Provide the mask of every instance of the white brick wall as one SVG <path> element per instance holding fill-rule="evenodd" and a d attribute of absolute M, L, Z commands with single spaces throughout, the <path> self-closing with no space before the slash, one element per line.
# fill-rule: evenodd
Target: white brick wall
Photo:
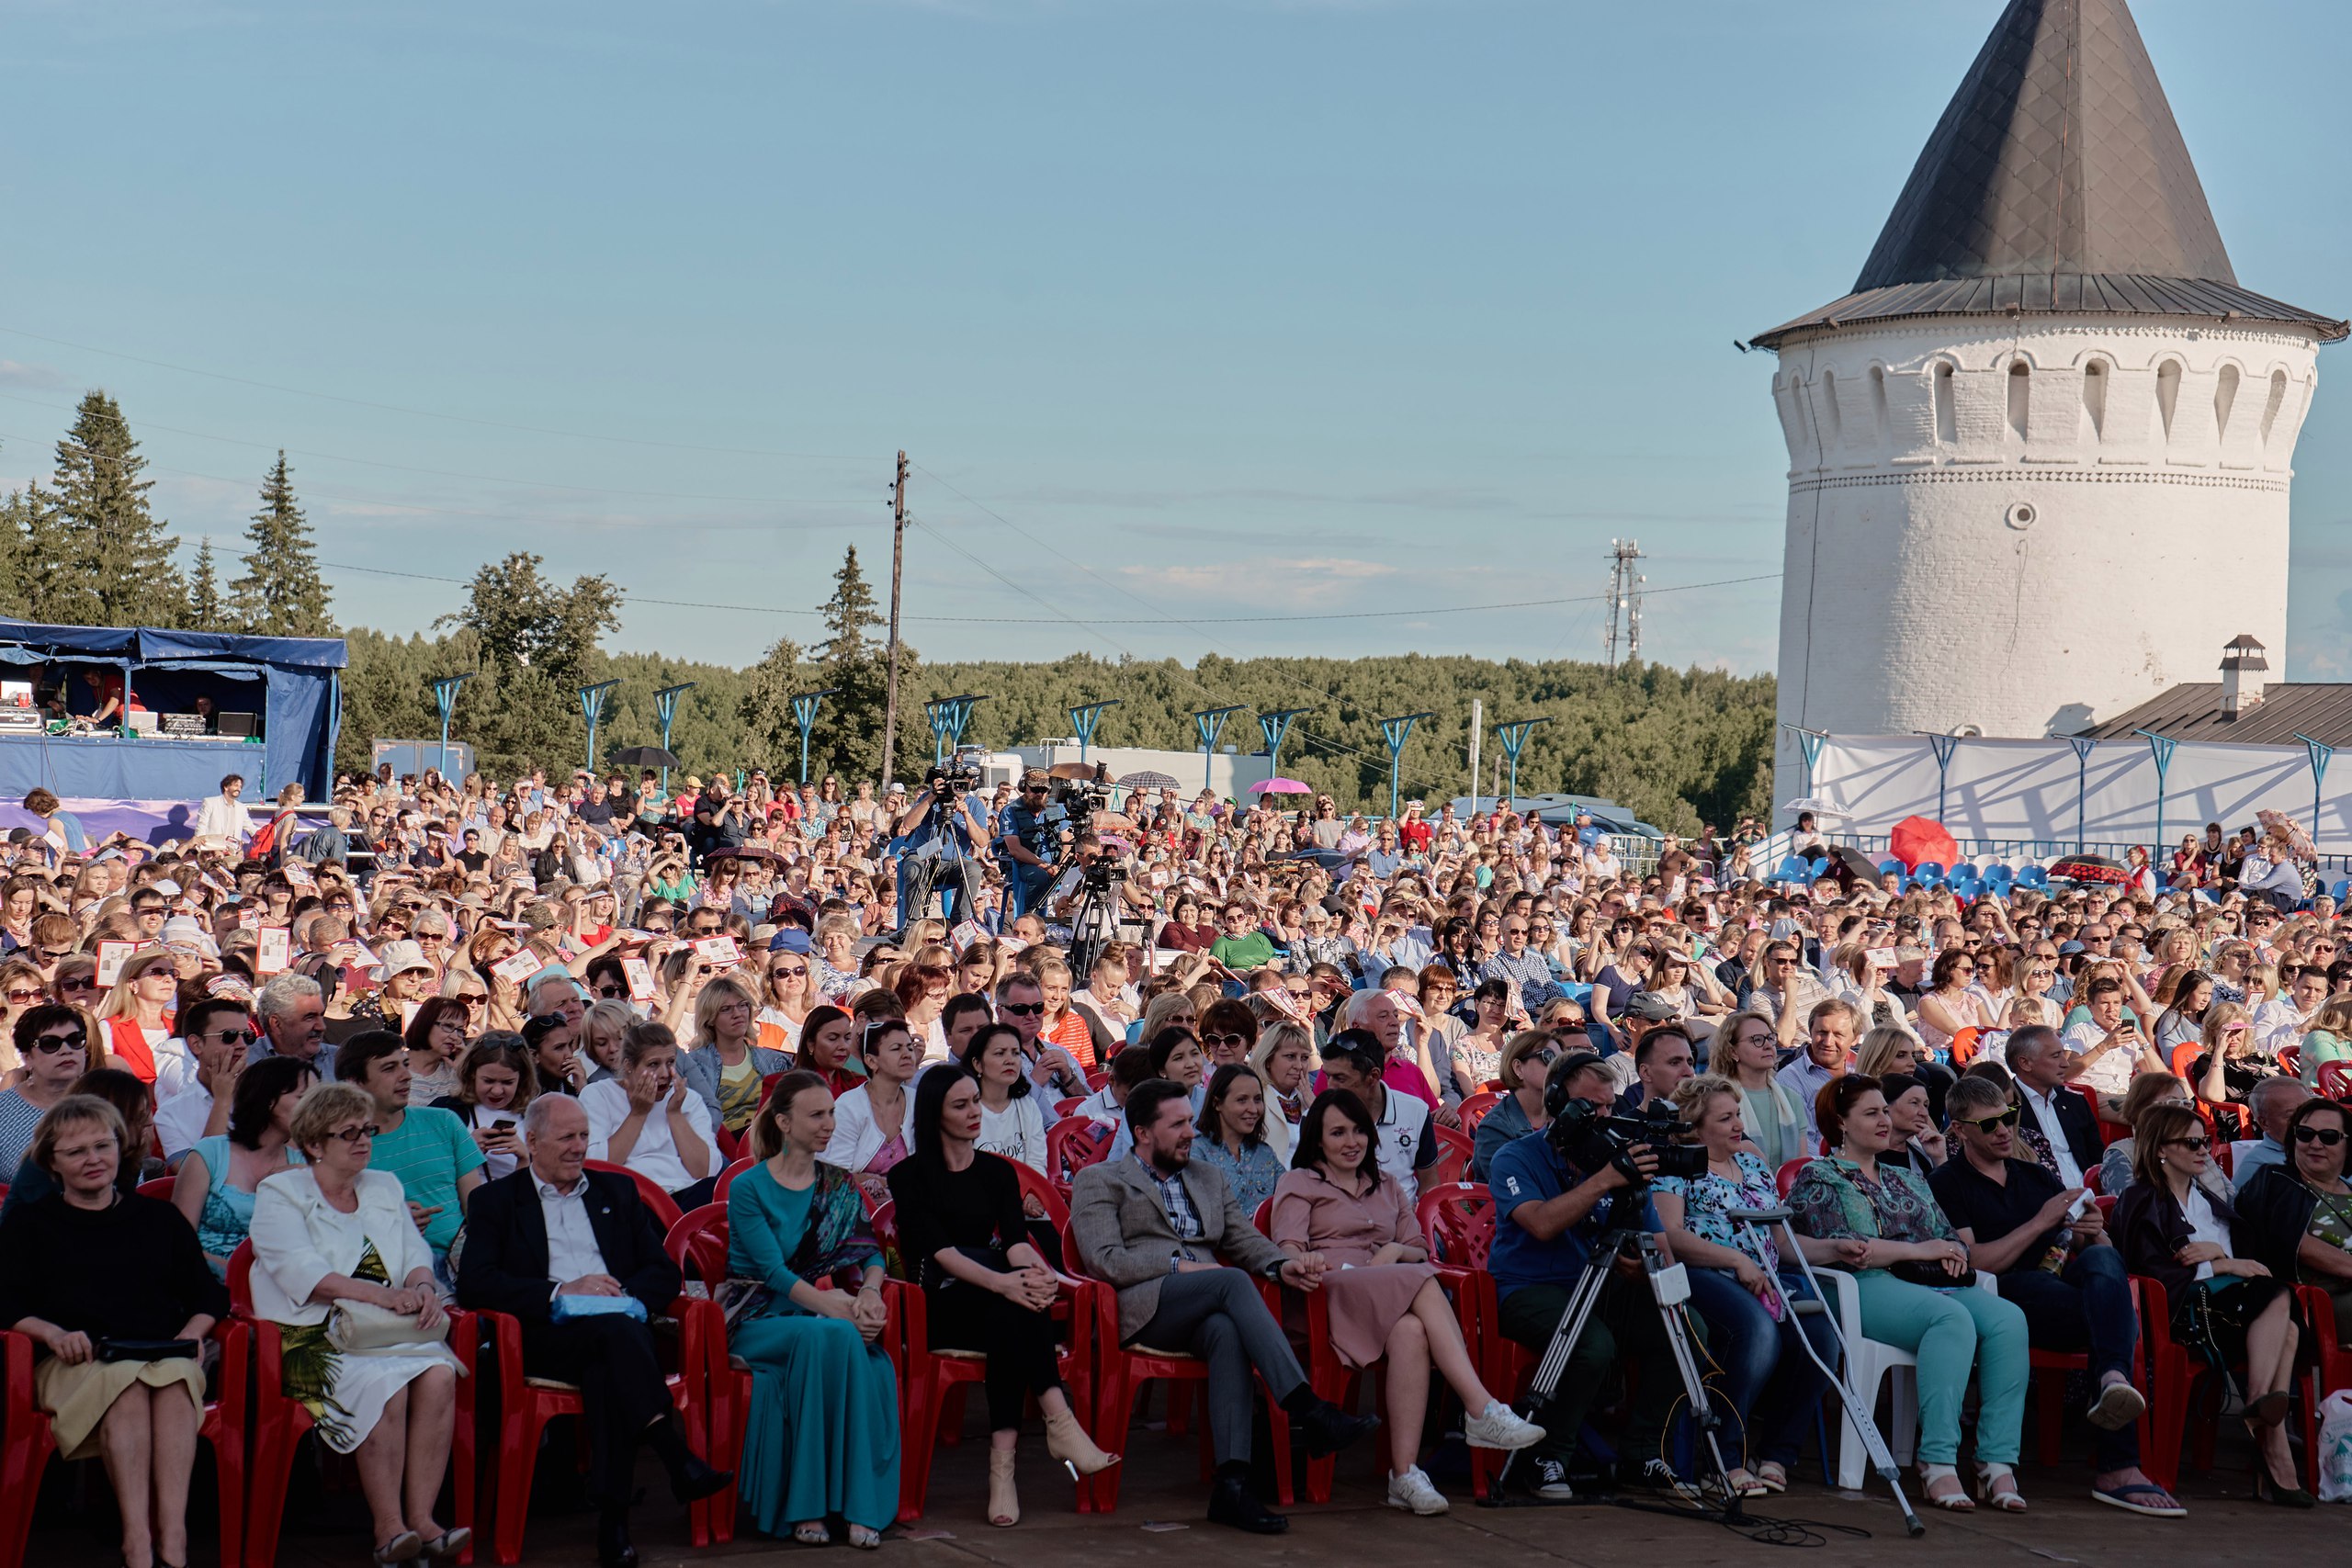
<path fill-rule="evenodd" d="M 1934 318 L 1815 333 L 1782 344 L 1772 389 L 1791 460 L 1779 667 L 1779 718 L 1832 733 L 1874 735 L 1974 727 L 1987 736 L 2037 737 L 2114 714 L 2178 682 L 2214 679 L 2224 643 L 2244 631 L 2281 655 L 2285 641 L 2290 481 L 2294 444 L 2316 382 L 2316 340 L 2303 331 L 2160 319 Z M 1784 731 L 1779 745 L 1778 799 L 1801 788 L 1799 751 Z M 2167 365 L 2177 374 L 2168 429 L 2162 406 Z M 2224 429 L 2217 406 L 2228 370 L 2236 372 Z M 1939 411 L 1938 367 L 1950 367 L 1948 403 Z M 2090 389 L 2103 384 L 2103 419 L 2094 423 Z"/>

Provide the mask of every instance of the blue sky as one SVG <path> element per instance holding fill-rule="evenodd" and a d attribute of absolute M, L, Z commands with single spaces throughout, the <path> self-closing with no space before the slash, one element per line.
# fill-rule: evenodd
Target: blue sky
<path fill-rule="evenodd" d="M 886 486 L 896 450 L 912 457 L 908 636 L 929 657 L 1437 653 L 1599 657 L 1600 604 L 1299 620 L 1599 595 L 1611 537 L 1638 536 L 1650 558 L 1645 653 L 1657 660 L 1771 668 L 1786 467 L 1766 388 L 1772 362 L 1731 344 L 1847 288 L 1929 129 L 2000 7 L 1997 0 L 1598 5 L 1511 0 L 804 0 L 650 6 L 1 1 L 0 487 L 40 472 L 84 387 L 115 392 L 153 459 L 158 507 L 182 533 L 232 548 L 274 449 L 288 446 L 345 620 L 408 632 L 453 605 L 460 580 L 487 556 L 529 547 L 562 574 L 604 570 L 639 596 L 615 645 L 742 663 L 780 634 L 806 637 L 845 542 L 887 570 Z M 2352 99 L 2285 65 L 2346 52 L 2352 10 L 2311 0 L 2142 0 L 2135 9 L 2245 285 L 2331 314 L 2352 312 L 2352 220 L 2334 151 L 2352 141 Z M 2352 467 L 2336 348 L 2299 451 L 2290 675 L 2352 677 Z"/>

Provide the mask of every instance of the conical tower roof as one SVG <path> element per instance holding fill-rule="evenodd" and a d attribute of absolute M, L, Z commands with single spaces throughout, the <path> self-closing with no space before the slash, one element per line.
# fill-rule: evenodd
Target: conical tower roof
<path fill-rule="evenodd" d="M 1931 134 L 1849 297 L 1756 338 L 1765 347 L 1799 329 L 1917 315 L 2047 311 L 2204 316 L 2287 322 L 2314 327 L 2327 342 L 2346 336 L 2347 325 L 2241 289 L 2188 152 L 2125 0 L 2011 0 Z"/>

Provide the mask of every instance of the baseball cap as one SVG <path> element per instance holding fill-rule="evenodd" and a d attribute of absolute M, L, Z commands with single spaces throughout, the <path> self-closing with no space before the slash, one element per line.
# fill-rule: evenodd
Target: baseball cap
<path fill-rule="evenodd" d="M 1655 992 L 1644 991 L 1634 993 L 1629 998 L 1625 1010 L 1628 1016 L 1646 1021 L 1667 1021 L 1679 1018 L 1679 1010 L 1668 998 Z"/>
<path fill-rule="evenodd" d="M 786 926 L 775 932 L 769 942 L 768 948 L 769 953 L 781 952 L 805 955 L 812 951 L 810 934 L 796 926 Z"/>

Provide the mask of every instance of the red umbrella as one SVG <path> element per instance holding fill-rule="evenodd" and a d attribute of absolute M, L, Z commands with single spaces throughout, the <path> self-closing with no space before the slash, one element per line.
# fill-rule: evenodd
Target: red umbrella
<path fill-rule="evenodd" d="M 1949 868 L 1959 859 L 1957 841 L 1941 824 L 1915 815 L 1899 821 L 1891 831 L 1890 854 L 1912 869 L 1929 862 Z"/>

